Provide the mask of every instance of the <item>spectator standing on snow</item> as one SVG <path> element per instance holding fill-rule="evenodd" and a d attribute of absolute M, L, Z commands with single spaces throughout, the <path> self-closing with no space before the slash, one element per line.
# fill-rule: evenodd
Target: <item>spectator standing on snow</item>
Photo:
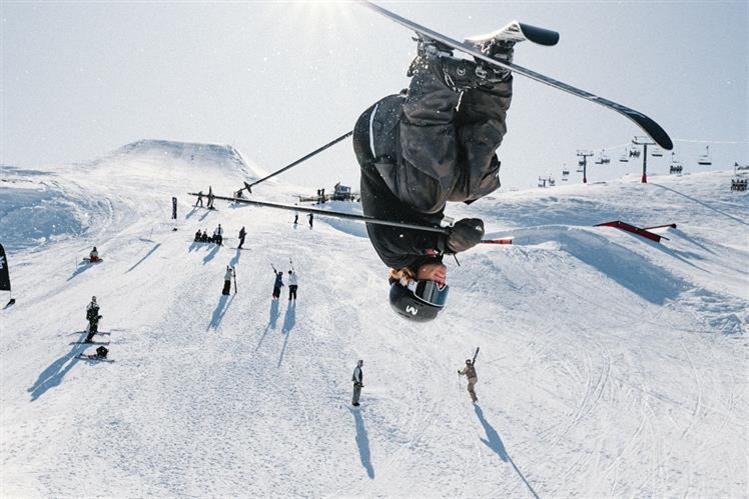
<path fill-rule="evenodd" d="M 297 273 L 292 270 L 288 270 L 289 277 L 288 275 L 289 285 L 289 301 L 296 300 L 297 296 L 298 280 Z"/>
<path fill-rule="evenodd" d="M 87 305 L 86 318 L 89 323 L 88 334 L 85 340 L 87 343 L 91 342 L 94 335 L 98 333 L 98 322 L 102 317 L 99 313 L 100 308 L 97 302 L 96 296 L 92 296 L 92 301 Z"/>
<path fill-rule="evenodd" d="M 474 388 L 477 382 L 477 376 L 475 368 L 471 359 L 466 359 L 465 363 L 466 365 L 463 370 L 459 370 L 457 374 L 467 376 L 468 380 L 467 390 L 471 397 L 473 403 L 477 403 L 477 397 Z"/>
<path fill-rule="evenodd" d="M 309 213 L 308 215 L 309 223 L 309 228 L 312 229 L 313 227 L 313 220 L 314 216 L 313 213 Z"/>
<path fill-rule="evenodd" d="M 354 370 L 352 375 L 353 389 L 352 405 L 356 407 L 360 406 L 359 401 L 361 390 L 363 387 L 363 373 L 362 369 L 363 365 L 363 360 L 358 360 L 357 365 Z"/>
<path fill-rule="evenodd" d="M 215 197 L 212 191 L 212 187 L 210 185 L 209 187 L 208 199 L 207 208 L 210 209 L 216 209 L 213 205 L 214 201 L 214 197 Z"/>
<path fill-rule="evenodd" d="M 275 280 L 274 284 L 273 293 L 272 295 L 274 300 L 278 300 L 280 296 L 281 288 L 284 286 L 283 281 L 283 272 L 279 271 L 276 271 L 275 267 L 273 267 L 273 271 L 275 276 Z"/>
<path fill-rule="evenodd" d="M 240 229 L 239 234 L 239 242 L 238 249 L 242 249 L 243 245 L 245 241 L 246 233 L 245 227 L 244 226 Z"/>
<path fill-rule="evenodd" d="M 234 277 L 235 273 L 234 269 L 230 266 L 227 265 L 225 274 L 224 279 L 224 286 L 222 291 L 222 295 L 230 295 L 231 283 L 232 277 Z"/>

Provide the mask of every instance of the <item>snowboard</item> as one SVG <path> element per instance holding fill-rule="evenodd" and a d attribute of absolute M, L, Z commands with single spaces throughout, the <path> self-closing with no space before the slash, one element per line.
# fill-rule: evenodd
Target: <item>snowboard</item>
<path fill-rule="evenodd" d="M 393 21 L 416 32 L 418 36 L 428 38 L 471 56 L 479 61 L 510 70 L 514 73 L 530 78 L 544 84 L 600 105 L 616 112 L 631 120 L 661 147 L 667 150 L 673 149 L 673 143 L 666 131 L 652 119 L 640 112 L 544 75 L 513 63 L 496 60 L 481 52 L 471 44 L 460 42 L 416 23 L 379 6 L 368 0 L 355 0 L 356 2 Z M 531 28 L 524 33 L 521 27 L 522 36 L 529 40 L 535 37 L 548 42 L 552 41 L 549 34 L 543 34 L 543 32 L 555 33 L 549 30 L 544 30 L 540 33 Z"/>
<path fill-rule="evenodd" d="M 90 258 L 84 258 L 81 260 L 88 263 L 97 264 L 103 262 L 103 259 L 101 258 L 96 259 L 98 260 L 93 261 L 92 262 Z"/>

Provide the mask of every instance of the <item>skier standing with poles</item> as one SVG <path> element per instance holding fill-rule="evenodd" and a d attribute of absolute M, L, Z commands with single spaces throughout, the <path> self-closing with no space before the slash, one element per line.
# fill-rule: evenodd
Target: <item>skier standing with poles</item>
<path fill-rule="evenodd" d="M 357 365 L 354 370 L 352 375 L 353 389 L 352 405 L 356 407 L 360 406 L 359 400 L 362 388 L 364 387 L 363 382 L 363 373 L 362 369 L 363 365 L 363 360 L 358 360 Z"/>
<path fill-rule="evenodd" d="M 452 49 L 429 39 L 419 38 L 417 55 L 407 73 L 412 77 L 408 91 L 404 94 L 385 97 L 362 114 L 354 128 L 354 148 L 361 170 L 361 197 L 364 214 L 382 219 L 397 220 L 424 225 L 439 226 L 447 201 L 470 203 L 496 190 L 500 185 L 498 175 L 500 164 L 495 153 L 507 130 L 505 121 L 512 97 L 512 76 L 508 69 L 484 68 L 472 61 L 452 57 Z M 370 240 L 382 261 L 390 268 L 390 303 L 395 312 L 409 319 L 420 321 L 433 320 L 445 305 L 448 289 L 443 255 L 465 251 L 478 244 L 484 233 L 483 220 L 473 218 L 458 220 L 449 235 L 366 224 Z M 492 41 L 480 47 L 483 52 L 497 60 L 512 61 L 513 43 Z"/>

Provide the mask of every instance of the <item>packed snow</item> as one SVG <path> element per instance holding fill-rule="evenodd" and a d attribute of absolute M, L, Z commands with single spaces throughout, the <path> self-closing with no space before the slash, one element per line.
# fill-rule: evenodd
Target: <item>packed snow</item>
<path fill-rule="evenodd" d="M 294 227 L 292 212 L 219 202 L 215 212 L 195 207 L 187 192 L 201 191 L 225 195 L 266 174 L 229 146 L 147 140 L 130 144 L 92 163 L 23 169 L 5 166 L 0 171 L 0 240 L 8 254 L 15 305 L 0 310 L 1 495 L 22 497 L 107 496 L 250 496 L 591 497 L 614 496 L 747 497 L 749 466 L 749 403 L 747 385 L 749 306 L 749 206 L 746 193 L 729 192 L 731 171 L 676 176 L 654 175 L 646 185 L 633 176 L 605 183 L 499 193 L 468 206 L 449 206 L 450 217 L 479 216 L 485 220 L 489 237 L 514 237 L 513 245 L 483 245 L 448 261 L 451 295 L 447 309 L 432 323 L 412 324 L 394 315 L 387 302 L 387 274 L 360 224 L 319 216 L 311 230 L 303 213 Z M 96 294 L 103 315 L 97 340 L 109 341 L 111 364 L 77 359 L 95 347 L 73 343 L 85 338 L 85 305 Z M 287 272 L 291 260 L 300 280 L 298 304 L 272 300 L 272 265 Z M 285 184 L 282 176 L 253 188 L 252 198 L 289 203 L 313 189 Z M 674 223 L 678 227 L 653 230 L 666 238 L 659 244 L 613 228 L 593 225 L 617 219 L 642 227 Z M 478 405 L 473 405 L 457 372 L 478 345 Z M 361 408 L 351 408 L 351 375 L 358 359 L 365 360 Z M 197 229 L 213 230 L 219 222 L 226 229 L 224 246 L 192 242 Z M 236 294 L 221 296 L 225 265 L 237 266 Z M 92 266 L 80 261 L 96 245 L 105 262 Z M 358 204 L 329 202 L 324 208 L 358 212 Z M 245 250 L 237 250 L 237 232 L 244 225 L 248 233 Z M 178 197 L 178 220 L 171 221 L 171 196 Z"/>

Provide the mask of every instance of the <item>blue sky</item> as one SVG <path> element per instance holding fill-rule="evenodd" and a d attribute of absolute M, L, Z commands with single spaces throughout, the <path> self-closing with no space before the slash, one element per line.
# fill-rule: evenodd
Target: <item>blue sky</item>
<path fill-rule="evenodd" d="M 0 163 L 26 166 L 91 160 L 129 142 L 145 138 L 233 144 L 266 170 L 277 169 L 352 128 L 358 114 L 375 101 L 408 85 L 405 71 L 416 50 L 410 32 L 352 3 L 332 2 L 2 2 L 2 88 L 0 140 Z M 383 2 L 386 7 L 455 38 L 494 30 L 514 18 L 560 31 L 560 44 L 552 48 L 522 44 L 516 48 L 516 62 L 644 112 L 660 123 L 676 141 L 676 151 L 688 171 L 696 171 L 696 158 L 710 141 L 715 169 L 727 169 L 736 161 L 749 163 L 749 37 L 749 2 L 605 2 L 410 2 Z M 564 162 L 574 171 L 575 150 L 626 144 L 639 130 L 623 116 L 518 76 L 508 122 L 509 132 L 500 151 L 503 184 L 508 187 L 530 187 L 539 175 L 554 174 L 557 178 Z M 349 143 L 343 143 L 285 177 L 314 189 L 340 180 L 357 186 L 359 172 Z M 588 174 L 593 181 L 638 171 L 639 165 L 617 163 L 620 149 L 611 151 L 614 160 L 609 167 L 595 167 Z M 654 172 L 667 168 L 669 155 L 653 163 Z"/>

